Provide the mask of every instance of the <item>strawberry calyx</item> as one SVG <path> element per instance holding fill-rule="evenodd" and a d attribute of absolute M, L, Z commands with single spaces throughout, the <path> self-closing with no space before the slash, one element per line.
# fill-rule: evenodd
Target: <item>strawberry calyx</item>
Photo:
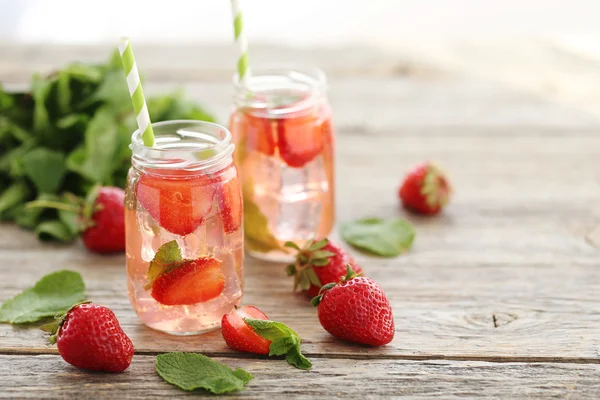
<path fill-rule="evenodd" d="M 288 276 L 294 276 L 294 280 L 293 291 L 301 290 L 305 291 L 309 289 L 312 284 L 320 288 L 322 284 L 314 269 L 316 267 L 323 267 L 329 264 L 331 257 L 335 256 L 335 253 L 326 250 L 322 250 L 328 243 L 328 238 L 317 240 L 313 239 L 308 241 L 302 249 L 295 243 L 288 241 L 283 246 L 297 251 L 295 262 L 287 265 L 285 269 Z"/>
<path fill-rule="evenodd" d="M 48 339 L 51 344 L 55 344 L 57 340 L 59 331 L 62 326 L 66 320 L 67 317 L 70 312 L 77 307 L 83 304 L 90 304 L 92 301 L 84 301 L 75 304 L 69 308 L 66 312 L 62 314 L 60 313 L 56 314 L 53 322 L 43 325 L 39 328 L 43 331 L 51 334 Z"/>
<path fill-rule="evenodd" d="M 433 209 L 436 208 L 442 208 L 448 203 L 450 192 L 450 188 L 444 174 L 436 165 L 429 163 L 426 168 L 426 172 L 419 192 L 423 195 L 428 206 Z"/>
<path fill-rule="evenodd" d="M 364 274 L 355 272 L 350 264 L 347 264 L 346 275 L 340 277 L 340 281 L 337 283 L 330 283 L 323 286 L 321 288 L 318 295 L 311 299 L 311 305 L 315 306 L 315 307 L 319 305 L 322 300 L 325 293 L 337 285 L 342 284 L 356 277 L 362 276 Z"/>

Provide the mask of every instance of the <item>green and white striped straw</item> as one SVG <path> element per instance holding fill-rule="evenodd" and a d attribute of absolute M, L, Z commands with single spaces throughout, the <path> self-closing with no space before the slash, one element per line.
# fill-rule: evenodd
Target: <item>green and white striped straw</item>
<path fill-rule="evenodd" d="M 142 132 L 142 139 L 145 146 L 152 147 L 154 144 L 154 133 L 151 124 L 150 118 L 145 99 L 137 66 L 134 57 L 130 41 L 128 38 L 121 38 L 118 43 L 118 48 L 120 53 L 129 91 L 131 97 L 139 131 Z"/>
<path fill-rule="evenodd" d="M 234 31 L 234 36 L 235 40 L 238 44 L 240 52 L 240 56 L 237 63 L 237 70 L 240 82 L 242 81 L 250 75 L 250 71 L 248 57 L 247 40 L 243 30 L 243 21 L 242 12 L 240 7 L 239 0 L 231 0 Z"/>

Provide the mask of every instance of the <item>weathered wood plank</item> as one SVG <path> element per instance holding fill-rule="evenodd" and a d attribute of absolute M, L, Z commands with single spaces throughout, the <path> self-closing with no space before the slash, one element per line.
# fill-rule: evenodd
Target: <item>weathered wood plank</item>
<path fill-rule="evenodd" d="M 512 85 L 505 78 L 501 84 L 478 79 L 472 75 L 446 71 L 449 67 L 443 62 L 432 62 L 426 56 L 409 52 L 394 54 L 367 48 L 313 49 L 296 49 L 268 46 L 256 46 L 252 51 L 253 63 L 270 62 L 288 62 L 319 66 L 324 69 L 330 78 L 329 95 L 333 105 L 336 124 L 374 132 L 383 128 L 445 126 L 480 126 L 492 129 L 498 126 L 512 127 L 539 126 L 550 128 L 558 126 L 596 127 L 599 122 L 596 114 L 589 112 L 589 107 L 581 107 L 581 101 L 559 103 L 549 100 L 545 91 L 530 93 Z M 205 104 L 216 113 L 220 121 L 227 121 L 233 91 L 231 80 L 236 57 L 236 47 L 199 45 L 179 46 L 150 46 L 138 45 L 136 49 L 136 57 L 147 80 L 145 91 L 149 94 L 164 92 L 183 86 L 188 96 Z M 10 45 L 0 43 L 0 80 L 9 87 L 24 88 L 34 72 L 47 72 L 75 60 L 84 62 L 103 61 L 113 48 L 109 45 L 95 46 Z M 477 135 L 485 135 L 487 131 L 479 131 Z"/>
<path fill-rule="evenodd" d="M 373 349 L 342 343 L 329 336 L 318 324 L 316 310 L 309 306 L 303 296 L 290 294 L 290 283 L 284 275 L 282 265 L 259 262 L 249 258 L 246 264 L 246 292 L 243 303 L 257 305 L 273 319 L 287 322 L 305 339 L 304 349 L 308 354 L 371 358 L 442 358 L 488 360 L 521 360 L 599 362 L 600 316 L 596 311 L 600 305 L 597 295 L 600 285 L 597 272 L 597 251 L 588 246 L 563 248 L 564 253 L 552 249 L 556 241 L 540 240 L 536 248 L 526 241 L 520 248 L 516 239 L 513 249 L 506 244 L 515 239 L 509 235 L 505 238 L 475 231 L 470 235 L 473 239 L 479 235 L 484 240 L 466 245 L 459 244 L 465 235 L 453 240 L 451 233 L 441 238 L 430 225 L 428 244 L 416 246 L 410 254 L 394 260 L 378 259 L 362 255 L 358 257 L 368 274 L 381 283 L 393 305 L 396 322 L 396 338 L 389 346 Z M 178 338 L 158 333 L 144 327 L 133 313 L 126 295 L 124 260 L 122 256 L 106 257 L 89 255 L 80 247 L 51 249 L 33 242 L 29 251 L 4 250 L 0 274 L 5 278 L 0 283 L 0 301 L 13 295 L 49 271 L 64 268 L 80 271 L 88 285 L 89 299 L 114 309 L 139 354 L 176 350 L 197 350 L 215 354 L 230 354 L 218 331 L 196 337 Z M 0 325 L 0 352 L 55 353 L 55 348 L 46 346 L 41 330 Z M 15 239 L 28 234 L 9 227 L 2 227 Z M 436 251 L 436 241 L 445 248 Z M 19 274 L 10 273 L 19 267 Z"/>
<path fill-rule="evenodd" d="M 437 361 L 423 362 L 376 360 L 365 361 L 315 358 L 313 370 L 309 372 L 294 369 L 281 360 L 217 358 L 233 368 L 242 367 L 255 376 L 244 392 L 218 398 L 278 398 L 283 396 L 301 399 L 338 397 L 349 398 L 409 397 L 413 398 L 442 396 L 446 398 L 463 397 L 492 398 L 597 398 L 600 388 L 597 377 L 600 370 L 600 365 L 560 364 L 534 364 Z M 154 371 L 154 356 L 134 356 L 131 368 L 121 374 L 91 373 L 79 370 L 67 364 L 58 356 L 0 356 L 0 398 L 63 398 L 88 396 L 98 398 L 142 398 L 177 397 L 189 394 L 163 381 Z"/>

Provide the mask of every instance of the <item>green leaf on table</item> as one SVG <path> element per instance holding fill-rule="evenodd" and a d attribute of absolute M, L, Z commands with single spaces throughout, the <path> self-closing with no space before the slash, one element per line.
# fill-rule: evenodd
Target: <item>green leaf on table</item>
<path fill-rule="evenodd" d="M 118 127 L 113 115 L 107 108 L 101 108 L 90 121 L 85 132 L 84 146 L 73 151 L 67 158 L 67 167 L 71 170 L 80 174 L 95 183 L 110 184 L 112 173 L 115 169 L 114 161 L 119 149 Z"/>
<path fill-rule="evenodd" d="M 64 178 L 66 171 L 66 167 L 63 153 L 42 147 L 38 147 L 24 155 L 22 160 L 25 173 L 31 180 L 38 190 L 43 193 L 56 193 Z"/>
<path fill-rule="evenodd" d="M 122 68 L 108 71 L 105 75 L 104 78 L 96 90 L 81 106 L 85 107 L 95 102 L 103 103 L 110 105 L 110 108 L 116 111 L 122 110 L 125 107 L 131 108 L 131 112 L 133 113 L 131 102 L 131 98 L 127 86 L 127 82 L 124 74 Z"/>
<path fill-rule="evenodd" d="M 31 93 L 35 103 L 33 115 L 33 130 L 43 137 L 47 137 L 52 129 L 51 128 L 50 120 L 46 102 L 51 91 L 53 83 L 53 80 L 49 79 L 44 79 L 39 75 L 35 75 L 32 82 Z"/>
<path fill-rule="evenodd" d="M 414 227 L 407 221 L 400 218 L 396 218 L 385 220 L 378 218 L 365 218 L 354 221 L 345 223 L 341 226 L 340 233 L 341 237 L 349 244 L 359 249 L 369 253 L 385 257 L 394 257 L 408 250 L 412 245 L 415 235 Z"/>
<path fill-rule="evenodd" d="M 288 363 L 295 366 L 300 369 L 308 370 L 312 367 L 312 363 L 305 357 L 301 353 L 300 346 L 301 340 L 298 334 L 293 330 L 284 324 L 280 322 L 275 321 L 244 318 L 244 320 L 257 334 L 266 339 L 272 341 L 269 350 L 269 355 L 286 355 L 286 359 Z"/>
<path fill-rule="evenodd" d="M 166 381 L 186 391 L 192 391 L 198 389 L 203 389 L 215 394 L 219 394 L 243 390 L 247 383 L 253 378 L 251 374 L 240 368 L 234 370 L 201 354 L 193 353 L 173 352 L 164 354 L 157 355 L 155 364 L 157 373 Z"/>
<path fill-rule="evenodd" d="M 85 126 L 89 120 L 89 116 L 85 114 L 81 113 L 76 113 L 74 114 L 69 114 L 61 118 L 56 121 L 56 126 L 61 129 L 67 129 L 78 126 Z"/>
<path fill-rule="evenodd" d="M 85 285 L 80 274 L 76 272 L 67 270 L 62 270 L 47 275 L 42 278 L 31 288 L 25 290 L 11 299 L 5 301 L 0 308 L 0 322 L 7 322 L 15 324 L 34 322 L 46 317 L 54 316 L 59 313 L 64 313 L 73 305 L 85 300 Z"/>
<path fill-rule="evenodd" d="M 12 208 L 21 204 L 26 200 L 30 193 L 29 186 L 24 182 L 16 182 L 10 186 L 0 194 L 0 219 L 2 219 L 4 214 L 5 213 Z"/>
<path fill-rule="evenodd" d="M 71 98 L 70 77 L 68 73 L 64 71 L 58 73 L 56 89 L 56 102 L 58 110 L 61 115 L 67 114 L 70 109 Z"/>
<path fill-rule="evenodd" d="M 44 241 L 51 240 L 56 240 L 64 242 L 70 242 L 74 240 L 77 235 L 71 229 L 68 225 L 64 223 L 60 220 L 49 220 L 41 223 L 35 227 L 35 233 L 39 239 Z"/>

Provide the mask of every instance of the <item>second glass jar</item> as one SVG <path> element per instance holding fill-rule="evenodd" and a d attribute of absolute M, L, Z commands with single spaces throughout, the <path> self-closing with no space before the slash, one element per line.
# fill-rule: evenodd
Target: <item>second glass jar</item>
<path fill-rule="evenodd" d="M 251 77 L 242 81 L 234 77 L 235 95 L 234 105 L 230 121 L 230 129 L 235 145 L 234 160 L 241 175 L 244 205 L 245 244 L 247 252 L 255 257 L 276 261 L 289 261 L 292 256 L 283 245 L 287 241 L 292 241 L 301 246 L 311 238 L 328 236 L 332 228 L 334 220 L 334 135 L 331 109 L 326 96 L 326 79 L 323 72 L 315 68 L 270 67 L 253 70 Z"/>

